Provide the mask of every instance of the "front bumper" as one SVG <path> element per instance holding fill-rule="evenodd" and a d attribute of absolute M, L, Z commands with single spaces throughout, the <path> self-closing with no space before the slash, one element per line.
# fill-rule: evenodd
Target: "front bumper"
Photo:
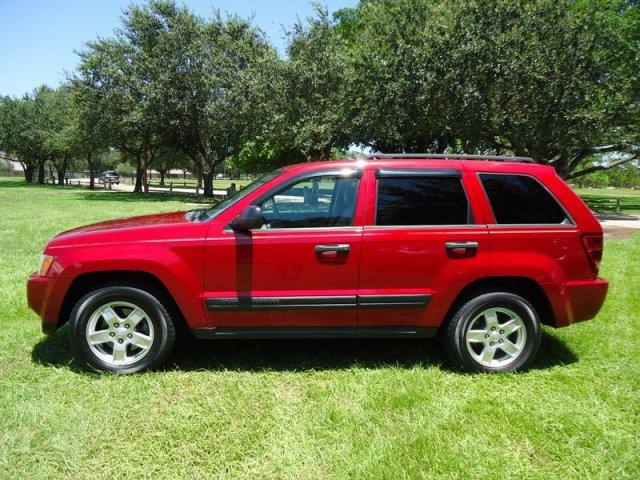
<path fill-rule="evenodd" d="M 34 273 L 29 278 L 27 282 L 27 298 L 29 307 L 37 313 L 42 321 L 42 332 L 49 334 L 55 333 L 59 325 L 59 315 L 63 300 L 71 280 L 58 278 L 42 277 Z"/>

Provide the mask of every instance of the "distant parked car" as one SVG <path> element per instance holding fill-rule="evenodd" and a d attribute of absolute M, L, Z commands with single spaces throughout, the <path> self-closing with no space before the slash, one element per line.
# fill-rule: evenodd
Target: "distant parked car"
<path fill-rule="evenodd" d="M 106 183 L 110 180 L 111 184 L 119 184 L 120 180 L 120 176 L 114 171 L 106 171 L 101 173 L 98 177 L 98 181 L 101 183 Z"/>

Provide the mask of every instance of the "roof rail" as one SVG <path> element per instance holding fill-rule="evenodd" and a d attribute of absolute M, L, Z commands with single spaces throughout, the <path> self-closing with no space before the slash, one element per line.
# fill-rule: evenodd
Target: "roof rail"
<path fill-rule="evenodd" d="M 527 163 L 536 163 L 531 157 L 512 156 L 477 155 L 459 154 L 439 154 L 417 153 L 400 153 L 382 154 L 372 154 L 365 157 L 368 159 L 456 159 L 479 160 Z"/>

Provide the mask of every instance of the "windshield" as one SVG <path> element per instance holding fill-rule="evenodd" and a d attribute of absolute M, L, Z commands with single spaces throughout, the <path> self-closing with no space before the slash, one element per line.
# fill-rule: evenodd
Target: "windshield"
<path fill-rule="evenodd" d="M 201 211 L 196 217 L 198 221 L 206 221 L 212 219 L 233 204 L 269 181 L 282 173 L 283 169 L 277 169 L 258 178 L 237 192 L 233 195 L 228 197 L 222 201 L 208 208 Z"/>

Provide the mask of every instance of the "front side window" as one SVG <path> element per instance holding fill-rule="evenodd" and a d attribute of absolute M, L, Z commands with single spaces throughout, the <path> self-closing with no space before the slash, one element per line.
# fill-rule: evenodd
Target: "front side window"
<path fill-rule="evenodd" d="M 486 174 L 482 173 L 480 178 L 492 208 L 497 224 L 561 224 L 570 222 L 566 214 L 552 195 L 535 179 L 527 175 L 505 174 Z"/>
<path fill-rule="evenodd" d="M 415 176 L 417 177 L 378 178 L 376 224 L 386 226 L 419 225 L 459 225 L 469 223 L 469 205 L 459 176 Z"/>
<path fill-rule="evenodd" d="M 263 216 L 265 229 L 282 228 L 304 228 L 339 227 L 352 225 L 359 179 L 328 175 L 304 179 L 289 186 L 264 200 L 260 205 Z"/>
<path fill-rule="evenodd" d="M 284 171 L 281 169 L 277 169 L 260 177 L 224 200 L 214 205 L 207 209 L 196 211 L 196 217 L 197 221 L 206 221 L 213 218 L 241 199 L 245 197 L 263 185 L 279 175 Z"/>

